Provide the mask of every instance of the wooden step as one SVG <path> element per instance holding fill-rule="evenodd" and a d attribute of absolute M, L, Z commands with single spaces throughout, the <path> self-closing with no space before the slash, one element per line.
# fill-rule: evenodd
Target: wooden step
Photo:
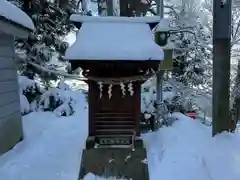
<path fill-rule="evenodd" d="M 96 123 L 94 124 L 99 125 L 103 125 L 107 124 L 112 125 L 132 125 L 136 124 L 132 121 L 113 121 L 115 120 L 111 121 L 103 121 L 99 120 L 94 122 Z"/>
<path fill-rule="evenodd" d="M 123 118 L 124 117 L 129 118 L 133 118 L 134 116 L 134 114 L 132 113 L 104 113 L 100 112 L 102 113 L 95 113 L 95 117 L 122 117 Z"/>
<path fill-rule="evenodd" d="M 100 132 L 104 131 L 109 132 L 113 131 L 122 132 L 126 132 L 124 131 L 129 132 L 134 132 L 134 129 L 98 129 L 95 131 Z M 121 134 L 121 133 L 120 132 L 120 134 Z"/>
<path fill-rule="evenodd" d="M 107 111 L 109 112 L 105 111 L 107 112 L 102 111 L 100 112 L 95 113 L 100 115 L 101 114 L 106 114 L 111 115 L 115 114 L 128 115 L 133 115 L 133 113 L 129 112 L 111 112 Z"/>
<path fill-rule="evenodd" d="M 97 119 L 97 118 L 93 121 L 98 122 L 106 122 L 111 123 L 112 122 L 121 123 L 122 124 L 126 122 L 127 123 L 134 123 L 134 119 L 133 118 L 131 119 L 123 119 L 125 118 L 119 119 L 111 118 L 107 118 Z"/>
<path fill-rule="evenodd" d="M 130 117 L 132 118 L 120 117 L 95 117 L 95 119 L 94 117 L 95 121 L 134 121 L 134 118 Z"/>
<path fill-rule="evenodd" d="M 105 129 L 110 129 L 114 130 L 117 129 L 115 130 L 120 129 L 134 129 L 134 125 L 123 125 L 125 124 L 119 125 L 120 124 L 114 125 L 107 124 L 103 125 L 95 125 L 96 129 L 100 129 L 98 130 Z"/>
<path fill-rule="evenodd" d="M 128 128 L 129 128 L 133 129 L 134 127 L 134 125 L 129 124 L 131 125 L 121 124 L 96 124 L 96 127 L 100 127 L 104 128 L 105 127 L 110 128 L 114 128 L 112 129 L 117 128 L 119 129 L 119 127 Z"/>
<path fill-rule="evenodd" d="M 119 116 L 97 116 L 94 118 L 99 119 L 133 119 L 133 117 L 129 117 Z"/>
<path fill-rule="evenodd" d="M 135 130 L 133 129 L 96 129 L 96 133 L 97 137 L 99 135 L 116 135 L 120 134 L 125 135 L 131 135 L 133 134 Z"/>

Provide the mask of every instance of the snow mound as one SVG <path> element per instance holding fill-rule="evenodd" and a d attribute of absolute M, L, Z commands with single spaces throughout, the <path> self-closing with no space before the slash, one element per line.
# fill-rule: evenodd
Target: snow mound
<path fill-rule="evenodd" d="M 229 179 L 234 180 L 239 180 L 240 178 L 240 168 L 239 170 L 240 164 L 240 133 L 233 134 L 225 132 L 217 136 L 207 143 L 207 147 L 204 152 L 205 164 L 206 167 L 210 173 L 211 178 L 215 180 L 225 180 Z"/>
<path fill-rule="evenodd" d="M 88 117 L 87 109 L 85 109 L 85 96 L 78 92 L 73 92 L 73 96 L 77 96 L 76 112 L 73 116 L 57 118 L 52 112 L 33 112 L 23 117 L 24 140 L 16 145 L 12 150 L 0 156 L 0 180 L 75 180 L 78 179 L 82 150 L 84 147 L 86 138 L 88 133 L 87 122 Z"/>
<path fill-rule="evenodd" d="M 147 149 L 150 178 L 152 180 L 159 180 L 159 177 L 163 177 L 166 180 L 171 180 L 175 179 L 184 180 L 230 180 L 240 180 L 240 144 L 239 146 L 240 138 L 240 133 L 233 134 L 227 133 L 223 133 L 215 137 L 211 137 L 211 129 L 196 120 L 193 120 L 186 116 L 180 113 L 173 113 L 173 115 L 179 119 L 171 126 L 162 128 L 156 132 L 147 134 L 143 136 L 144 142 Z"/>

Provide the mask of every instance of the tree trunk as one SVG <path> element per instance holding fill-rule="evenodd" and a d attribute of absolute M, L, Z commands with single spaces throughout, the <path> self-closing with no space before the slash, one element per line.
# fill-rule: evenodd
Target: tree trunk
<path fill-rule="evenodd" d="M 77 7 L 78 9 L 81 2 L 81 9 L 84 15 L 88 14 L 88 5 L 86 0 L 82 0 L 78 1 L 77 5 L 78 3 Z"/>
<path fill-rule="evenodd" d="M 237 96 L 234 100 L 234 116 L 232 120 L 232 124 L 231 129 L 233 132 L 236 128 L 236 126 L 240 117 L 240 98 L 238 97 Z"/>
<path fill-rule="evenodd" d="M 234 122 L 236 125 L 240 117 L 240 61 L 239 59 L 238 64 L 237 73 L 234 84 L 233 95 L 233 108 L 235 113 L 234 116 L 235 114 L 234 118 Z"/>
<path fill-rule="evenodd" d="M 120 16 L 120 2 L 119 1 L 121 0 L 113 0 L 113 16 Z"/>

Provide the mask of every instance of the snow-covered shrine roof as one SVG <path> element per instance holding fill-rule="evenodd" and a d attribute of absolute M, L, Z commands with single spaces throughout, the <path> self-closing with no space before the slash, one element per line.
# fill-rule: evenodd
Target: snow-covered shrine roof
<path fill-rule="evenodd" d="M 32 21 L 29 16 L 20 9 L 11 3 L 5 0 L 0 0 L 0 20 L 7 20 L 23 27 L 24 28 L 31 30 L 35 29 L 34 28 L 34 25 Z"/>
<path fill-rule="evenodd" d="M 77 14 L 73 14 L 72 16 L 71 14 L 70 20 L 73 21 L 77 28 L 80 28 L 82 23 L 87 22 L 123 22 L 128 23 L 126 22 L 133 23 L 145 23 L 150 25 L 151 29 L 155 27 L 159 22 L 161 18 L 159 17 L 161 16 L 154 16 L 136 17 L 125 17 L 107 16 L 84 16 Z"/>
<path fill-rule="evenodd" d="M 138 61 L 155 60 L 163 60 L 164 56 L 163 49 L 154 42 L 153 35 L 152 31 L 147 23 L 160 22 L 156 17 L 139 18 L 117 17 L 85 17 L 79 17 L 79 22 L 82 22 L 81 28 L 78 33 L 75 43 L 67 49 L 65 57 L 68 60 L 134 60 Z M 76 15 L 71 17 L 72 20 L 76 18 Z"/>

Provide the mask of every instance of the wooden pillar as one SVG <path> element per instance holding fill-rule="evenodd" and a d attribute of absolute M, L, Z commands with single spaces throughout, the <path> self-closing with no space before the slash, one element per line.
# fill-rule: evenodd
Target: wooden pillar
<path fill-rule="evenodd" d="M 109 16 L 113 16 L 113 0 L 106 0 L 107 6 L 107 15 Z"/>
<path fill-rule="evenodd" d="M 96 87 L 96 83 L 93 81 L 88 81 L 89 90 L 87 91 L 89 92 L 88 95 L 88 102 L 89 106 L 88 113 L 89 116 L 88 133 L 89 136 L 94 136 L 95 134 L 95 130 L 94 117 L 96 110 L 95 106 L 97 105 L 94 104 L 95 102 L 96 97 L 97 99 L 95 91 Z"/>
<path fill-rule="evenodd" d="M 134 91 L 135 101 L 135 113 L 134 111 L 135 117 L 134 117 L 135 119 L 135 124 L 136 136 L 140 136 L 141 132 L 140 127 L 140 122 L 141 106 L 141 84 L 140 82 L 136 82 L 134 86 L 135 90 L 134 89 L 135 93 Z"/>
<path fill-rule="evenodd" d="M 130 11 L 130 1 L 128 0 L 120 0 L 120 16 L 126 16 L 130 17 L 132 14 Z"/>
<path fill-rule="evenodd" d="M 213 106 L 212 112 L 213 116 L 212 127 L 212 134 L 213 136 L 224 131 L 229 131 L 230 127 L 229 104 L 229 98 L 230 90 L 229 92 L 230 76 L 230 65 L 231 29 L 231 1 L 226 1 L 225 5 L 221 0 L 214 0 L 213 3 L 213 92 L 212 90 L 213 98 Z"/>

